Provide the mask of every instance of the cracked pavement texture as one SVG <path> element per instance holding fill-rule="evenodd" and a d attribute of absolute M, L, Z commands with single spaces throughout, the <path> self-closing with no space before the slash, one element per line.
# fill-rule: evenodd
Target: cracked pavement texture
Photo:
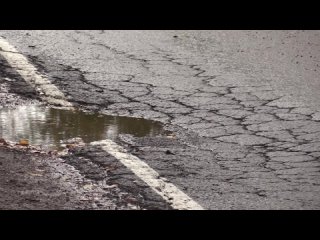
<path fill-rule="evenodd" d="M 0 31 L 0 36 L 4 37 L 20 51 L 66 95 L 69 101 L 85 109 L 101 111 L 106 114 L 139 117 L 161 121 L 176 134 L 172 137 L 136 138 L 121 135 L 117 141 L 149 165 L 195 200 L 206 209 L 320 209 L 320 99 L 319 95 L 320 31 L 102 31 Z M 83 154 L 89 156 L 91 152 L 87 149 Z M 142 188 L 140 183 L 131 188 Z M 124 180 L 133 181 L 123 175 Z"/>

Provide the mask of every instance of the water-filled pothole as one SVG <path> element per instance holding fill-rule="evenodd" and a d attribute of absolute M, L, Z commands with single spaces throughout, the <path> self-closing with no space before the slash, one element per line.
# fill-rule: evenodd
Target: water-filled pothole
<path fill-rule="evenodd" d="M 114 139 L 120 134 L 130 134 L 137 137 L 152 136 L 162 135 L 168 133 L 163 128 L 162 124 L 155 121 L 137 118 L 114 116 L 110 116 L 97 113 L 84 112 L 79 110 L 69 110 L 52 108 L 41 106 L 31 105 L 33 106 L 22 106 L 12 109 L 5 108 L 0 110 L 0 138 L 17 142 L 21 139 L 28 139 L 30 144 L 35 145 L 39 145 L 56 148 L 60 148 L 63 141 L 72 138 L 78 137 L 82 138 L 85 143 L 107 139 Z"/>

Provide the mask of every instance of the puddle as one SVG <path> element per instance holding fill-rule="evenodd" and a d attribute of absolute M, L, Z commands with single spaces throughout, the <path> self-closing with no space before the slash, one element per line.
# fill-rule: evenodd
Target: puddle
<path fill-rule="evenodd" d="M 74 110 L 76 111 L 58 109 L 41 106 L 31 106 L 21 106 L 14 109 L 0 109 L 0 138 L 17 142 L 21 139 L 28 139 L 30 144 L 35 145 L 40 145 L 52 148 L 61 148 L 61 141 L 77 137 L 82 138 L 85 143 L 106 139 L 114 139 L 120 134 L 130 134 L 137 137 L 155 136 L 167 133 L 163 128 L 161 123 L 154 121 L 144 119 L 125 117 L 110 116 L 97 113 L 91 113 Z"/>

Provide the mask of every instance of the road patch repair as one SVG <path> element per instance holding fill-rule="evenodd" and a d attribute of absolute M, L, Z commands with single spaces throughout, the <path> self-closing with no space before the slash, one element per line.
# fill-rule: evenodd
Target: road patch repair
<path fill-rule="evenodd" d="M 48 107 L 36 105 L 21 106 L 13 108 L 4 108 L 0 109 L 0 129 L 3 147 L 9 143 L 20 141 L 18 145 L 26 147 L 37 145 L 43 145 L 44 148 L 59 149 L 66 146 L 69 152 L 72 144 L 79 144 L 79 142 L 68 142 L 68 139 L 80 138 L 82 144 L 99 147 L 110 155 L 117 159 L 147 185 L 174 209 L 189 210 L 199 210 L 203 208 L 191 198 L 166 179 L 161 177 L 158 173 L 137 157 L 129 153 L 122 147 L 113 141 L 119 134 L 129 134 L 137 137 L 166 135 L 168 132 L 164 130 L 162 125 L 157 122 L 149 120 L 134 118 L 109 116 L 97 113 L 85 112 L 76 109 L 67 99 L 64 94 L 43 75 L 40 75 L 37 70 L 27 59 L 24 55 L 20 53 L 4 39 L 0 38 L 0 54 L 17 73 L 29 84 L 33 87 L 40 97 L 42 101 L 56 107 Z M 90 189 L 93 187 L 87 183 L 85 188 Z M 36 148 L 31 148 L 34 152 Z"/>

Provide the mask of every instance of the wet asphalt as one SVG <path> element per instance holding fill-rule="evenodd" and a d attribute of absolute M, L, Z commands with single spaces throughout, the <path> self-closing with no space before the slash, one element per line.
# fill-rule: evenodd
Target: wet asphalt
<path fill-rule="evenodd" d="M 160 121 L 173 134 L 154 137 L 136 137 L 126 134 L 119 135 L 116 142 L 141 159 L 191 197 L 206 209 L 320 209 L 320 98 L 318 92 L 320 88 L 319 74 L 320 54 L 320 31 L 100 31 L 0 31 L 0 36 L 5 38 L 21 52 L 65 94 L 68 100 L 81 109 L 117 116 L 128 116 Z M 49 155 L 43 154 L 39 157 L 30 157 L 32 164 L 42 163 L 49 169 L 41 189 L 49 188 L 52 194 L 65 192 L 67 183 L 73 186 L 72 190 L 68 190 L 72 200 L 53 204 L 50 198 L 35 196 L 40 202 L 32 201 L 26 205 L 16 204 L 26 195 L 25 188 L 37 189 L 34 179 L 25 181 L 21 188 L 9 186 L 5 176 L 6 169 L 16 173 L 16 165 L 7 159 L 29 159 L 23 150 L 0 148 L 2 178 L 1 191 L 12 188 L 15 193 L 2 195 L 1 208 L 117 209 L 172 209 L 163 200 L 114 158 L 96 147 L 82 146 L 61 158 L 52 157 L 61 164 L 52 166 Z M 28 104 L 40 104 L 40 98 L 0 56 L 0 102 L 3 107 L 12 107 Z M 52 175 L 58 167 L 69 178 L 55 182 L 56 186 L 50 187 Z M 83 190 L 90 198 L 80 201 Z M 8 157 L 13 151 L 17 151 L 14 157 Z"/>

